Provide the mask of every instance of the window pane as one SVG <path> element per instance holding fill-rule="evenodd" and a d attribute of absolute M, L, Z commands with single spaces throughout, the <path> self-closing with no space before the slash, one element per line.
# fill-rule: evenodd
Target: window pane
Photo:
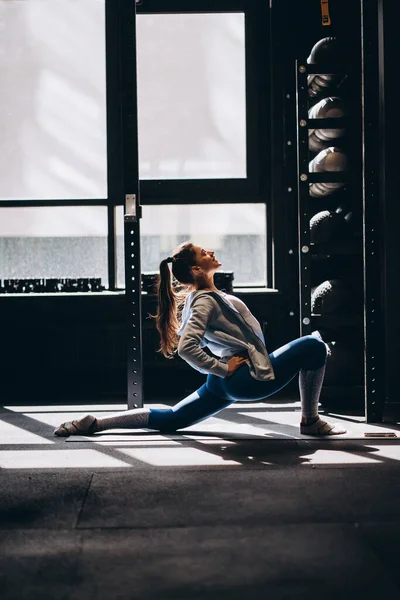
<path fill-rule="evenodd" d="M 138 107 L 140 179 L 246 178 L 245 53 L 244 13 L 213 13 L 209 14 L 167 14 L 137 15 Z"/>
<path fill-rule="evenodd" d="M 105 60 L 105 15 L 104 0 L 0 0 L 0 77 L 1 83 L 0 106 L 0 199 L 66 199 L 107 198 Z"/>
<path fill-rule="evenodd" d="M 208 205 L 184 205 L 142 206 L 143 214 L 141 221 L 141 264 L 142 272 L 158 271 L 160 261 L 169 255 L 179 243 L 189 240 L 208 249 L 214 249 L 217 257 L 222 264 L 221 270 L 234 271 L 234 286 L 266 286 L 266 208 L 264 204 L 250 204 Z M 123 207 L 117 207 L 117 273 L 118 287 L 125 287 L 124 278 L 123 217 Z"/>
<path fill-rule="evenodd" d="M 107 251 L 107 207 L 34 207 L 14 208 L 2 207 L 0 211 L 0 279 L 37 278 L 64 278 L 101 277 L 103 286 L 108 287 Z"/>

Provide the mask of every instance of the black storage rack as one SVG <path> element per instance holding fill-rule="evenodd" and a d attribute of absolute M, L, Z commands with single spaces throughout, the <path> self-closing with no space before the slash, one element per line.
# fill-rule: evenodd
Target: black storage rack
<path fill-rule="evenodd" d="M 299 323 L 300 335 L 309 335 L 314 330 L 326 327 L 331 329 L 343 327 L 352 327 L 362 339 L 363 355 L 362 359 L 363 369 L 362 379 L 355 385 L 348 386 L 338 385 L 330 386 L 324 385 L 321 398 L 332 399 L 343 397 L 351 397 L 364 402 L 366 422 L 382 422 L 384 400 L 383 393 L 379 394 L 383 386 L 380 380 L 383 371 L 377 364 L 378 352 L 374 344 L 377 338 L 377 320 L 375 316 L 377 309 L 377 299 L 372 291 L 379 282 L 377 247 L 372 245 L 367 233 L 372 230 L 377 236 L 376 225 L 367 222 L 369 211 L 365 209 L 368 202 L 368 194 L 365 183 L 365 170 L 340 172 L 327 172 L 313 173 L 309 172 L 309 158 L 308 129 L 327 128 L 344 128 L 348 122 L 348 117 L 308 119 L 309 102 L 307 77 L 312 74 L 344 75 L 343 70 L 331 66 L 311 65 L 304 59 L 296 61 L 296 117 L 297 139 L 298 245 L 299 291 Z M 309 193 L 309 184 L 315 182 L 344 182 L 359 190 L 362 197 L 362 206 L 358 207 L 362 222 L 362 237 L 358 244 L 346 243 L 340 249 L 340 244 L 327 244 L 315 249 L 310 241 L 310 219 L 315 212 Z M 312 314 L 311 306 L 312 272 L 313 260 L 320 252 L 325 253 L 325 258 L 329 260 L 331 256 L 359 255 L 362 262 L 360 277 L 363 283 L 362 299 L 358 314 L 334 315 L 320 315 Z M 361 165 L 364 154 L 365 139 L 360 132 L 359 160 L 354 161 Z"/>

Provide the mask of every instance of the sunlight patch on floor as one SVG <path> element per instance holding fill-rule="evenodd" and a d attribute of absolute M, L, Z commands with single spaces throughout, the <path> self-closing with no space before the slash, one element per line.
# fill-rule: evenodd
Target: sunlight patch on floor
<path fill-rule="evenodd" d="M 227 446 L 236 446 L 236 442 L 235 442 L 231 440 L 222 440 L 219 438 L 208 438 L 200 439 L 202 438 L 197 438 L 197 443 L 204 444 L 204 445 L 217 446 L 223 448 Z"/>
<path fill-rule="evenodd" d="M 375 445 L 374 443 L 373 449 L 375 449 L 378 451 L 374 455 L 378 458 L 390 459 L 400 461 L 400 445 Z"/>
<path fill-rule="evenodd" d="M 203 434 L 218 434 L 219 436 L 228 435 L 234 437 L 253 437 L 265 439 L 269 434 L 274 432 L 268 428 L 260 427 L 252 424 L 231 422 L 221 418 L 215 418 L 193 425 L 182 430 L 183 435 L 189 434 L 194 434 L 194 432 L 200 432 Z"/>
<path fill-rule="evenodd" d="M 66 450 L 48 450 L 44 451 L 32 450 L 0 451 L 0 468 L 7 469 L 58 469 L 81 468 L 102 468 L 129 467 L 130 465 L 123 461 L 92 449 L 80 449 Z"/>
<path fill-rule="evenodd" d="M 139 447 L 158 448 L 161 453 L 164 447 L 177 446 L 181 446 L 181 443 L 177 441 L 171 440 L 165 438 L 157 441 L 147 441 L 147 439 L 134 440 L 134 446 Z M 114 440 L 101 441 L 101 445 L 103 447 L 111 446 L 115 447 L 122 448 L 126 445 L 132 446 L 132 440 L 130 439 L 125 440 L 123 439 L 118 441 Z M 91 438 L 91 440 L 94 444 L 98 443 L 96 439 Z"/>
<path fill-rule="evenodd" d="M 286 412 L 282 411 L 276 412 L 272 412 L 268 411 L 260 412 L 259 411 L 255 412 L 241 411 L 239 414 L 244 416 L 253 418 L 271 424 L 294 425 L 298 427 L 301 419 L 301 415 L 300 412 L 295 412 L 291 411 Z"/>
<path fill-rule="evenodd" d="M 34 445 L 53 444 L 54 442 L 15 425 L 0 420 L 0 445 L 20 445 L 25 444 Z"/>

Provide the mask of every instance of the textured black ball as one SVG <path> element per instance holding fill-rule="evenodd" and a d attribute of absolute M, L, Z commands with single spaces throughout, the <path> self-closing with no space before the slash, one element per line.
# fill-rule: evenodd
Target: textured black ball
<path fill-rule="evenodd" d="M 328 242 L 334 239 L 341 239 L 347 236 L 349 228 L 349 223 L 351 216 L 351 212 L 345 216 L 341 207 L 334 211 L 330 210 L 324 210 L 317 213 L 310 219 L 310 241 L 315 244 Z"/>
<path fill-rule="evenodd" d="M 307 60 L 308 64 L 327 64 L 337 62 L 343 59 L 343 48 L 337 38 L 333 36 L 323 38 L 316 42 L 312 48 L 309 56 Z"/>
<path fill-rule="evenodd" d="M 336 279 L 331 279 L 323 282 L 314 289 L 311 296 L 311 310 L 313 314 L 327 314 L 341 312 L 346 309 L 346 305 L 350 299 L 350 293 L 343 281 Z"/>
<path fill-rule="evenodd" d="M 314 215 L 310 221 L 310 239 L 312 243 L 323 243 L 327 242 L 334 237 L 335 231 L 339 224 L 337 219 L 338 215 L 332 211 L 324 210 Z"/>

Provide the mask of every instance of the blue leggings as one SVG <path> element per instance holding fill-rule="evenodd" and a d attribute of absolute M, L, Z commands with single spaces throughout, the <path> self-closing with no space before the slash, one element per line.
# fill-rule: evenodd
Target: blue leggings
<path fill-rule="evenodd" d="M 276 379 L 265 381 L 257 381 L 251 375 L 247 364 L 243 364 L 231 377 L 221 378 L 214 375 L 208 375 L 206 383 L 197 390 L 171 408 L 163 409 L 150 409 L 148 427 L 154 429 L 165 432 L 170 432 L 190 426 L 212 416 L 236 401 L 260 401 L 276 393 L 284 387 L 302 370 L 312 371 L 322 367 L 326 362 L 327 353 L 325 343 L 315 336 L 305 336 L 292 341 L 269 354 Z"/>

